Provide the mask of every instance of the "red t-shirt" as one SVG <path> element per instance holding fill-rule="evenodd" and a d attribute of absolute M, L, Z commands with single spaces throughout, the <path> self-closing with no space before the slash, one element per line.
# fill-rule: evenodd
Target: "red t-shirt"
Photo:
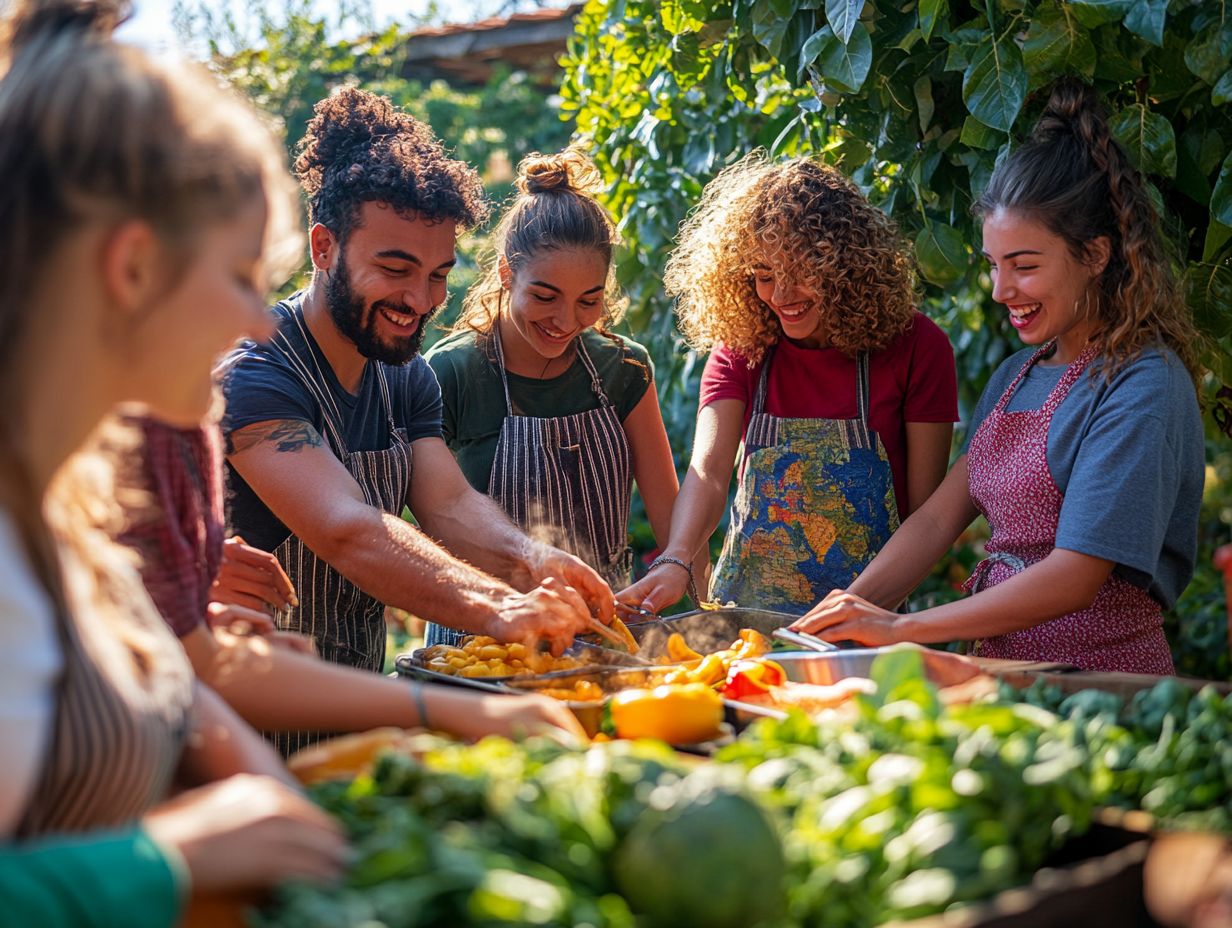
<path fill-rule="evenodd" d="M 885 349 L 870 356 L 870 425 L 882 442 L 892 469 L 896 498 L 901 513 L 906 496 L 906 422 L 954 422 L 958 420 L 956 374 L 953 350 L 945 333 L 925 316 L 917 312 L 910 328 Z M 857 363 L 834 348 L 803 348 L 784 338 L 776 346 L 769 375 L 765 411 L 778 417 L 847 419 L 857 417 Z M 742 354 L 721 345 L 711 353 L 702 375 L 699 406 L 703 407 L 720 399 L 738 399 L 746 404 L 743 424 L 747 427 L 763 363 L 750 369 Z"/>

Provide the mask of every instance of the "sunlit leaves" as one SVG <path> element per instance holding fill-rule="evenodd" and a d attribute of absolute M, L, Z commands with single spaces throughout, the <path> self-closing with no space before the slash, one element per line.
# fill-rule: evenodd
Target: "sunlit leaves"
<path fill-rule="evenodd" d="M 1001 42 L 990 36 L 979 47 L 965 70 L 963 78 L 963 98 L 970 113 L 985 124 L 1003 131 L 1009 131 L 1022 107 L 1027 91 L 1027 75 L 1023 63 L 1022 54 L 1017 45 L 1010 41 Z"/>
<path fill-rule="evenodd" d="M 1134 104 L 1125 108 L 1113 116 L 1108 126 L 1114 136 L 1127 150 L 1139 170 L 1168 177 L 1175 177 L 1177 164 L 1176 140 L 1172 125 L 1165 117 L 1149 110 L 1141 104 Z"/>
<path fill-rule="evenodd" d="M 1023 49 L 1024 63 L 1034 82 L 1040 82 L 1067 69 L 1088 77 L 1093 76 L 1096 60 L 1096 52 L 1087 29 L 1080 24 L 1069 4 L 1050 0 L 1038 7 L 1027 34 Z"/>
<path fill-rule="evenodd" d="M 856 29 L 865 0 L 826 0 L 825 5 L 826 19 L 834 33 L 843 44 L 847 44 Z"/>
<path fill-rule="evenodd" d="M 802 65 L 809 53 L 815 53 L 811 60 L 811 65 L 825 80 L 827 84 L 841 91 L 853 93 L 860 90 L 871 68 L 873 54 L 872 43 L 867 30 L 857 26 L 848 43 L 844 45 L 829 27 L 824 27 L 808 39 L 805 45 L 805 52 L 802 56 Z"/>
<path fill-rule="evenodd" d="M 925 279 L 938 286 L 951 285 L 965 275 L 968 260 L 964 237 L 958 230 L 948 224 L 926 220 L 923 228 L 916 237 L 915 246 L 917 262 Z"/>

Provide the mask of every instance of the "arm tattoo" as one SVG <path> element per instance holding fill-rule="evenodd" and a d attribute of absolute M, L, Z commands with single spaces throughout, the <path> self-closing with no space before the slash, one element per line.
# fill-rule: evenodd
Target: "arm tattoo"
<path fill-rule="evenodd" d="M 296 452 L 306 447 L 317 447 L 323 445 L 323 439 L 310 423 L 300 420 L 273 420 L 248 426 L 229 436 L 228 454 L 238 453 L 262 443 L 272 443 L 276 452 Z"/>

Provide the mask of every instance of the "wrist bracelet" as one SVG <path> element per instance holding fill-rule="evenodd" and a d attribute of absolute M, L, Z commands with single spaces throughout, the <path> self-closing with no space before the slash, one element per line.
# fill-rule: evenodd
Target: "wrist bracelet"
<path fill-rule="evenodd" d="M 648 571 L 653 570 L 659 566 L 669 564 L 681 567 L 686 570 L 688 577 L 687 593 L 697 606 L 701 603 L 696 586 L 692 565 L 678 558 L 664 555 L 659 555 L 649 566 Z"/>
<path fill-rule="evenodd" d="M 418 715 L 418 726 L 425 729 L 429 728 L 428 717 L 423 692 L 424 685 L 422 681 L 416 679 L 411 681 L 411 689 Z"/>

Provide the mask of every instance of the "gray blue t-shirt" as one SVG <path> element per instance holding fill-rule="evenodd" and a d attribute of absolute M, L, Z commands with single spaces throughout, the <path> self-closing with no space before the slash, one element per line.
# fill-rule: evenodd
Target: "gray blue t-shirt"
<path fill-rule="evenodd" d="M 226 436 L 249 425 L 269 420 L 295 420 L 307 422 L 325 436 L 325 409 L 282 355 L 270 347 L 247 342 L 230 355 L 220 367 L 226 406 L 223 429 Z M 392 439 L 377 370 L 379 362 L 368 360 L 355 395 L 343 388 L 325 356 L 309 332 L 306 338 L 291 316 L 301 313 L 302 291 L 274 306 L 281 333 L 294 343 L 300 356 L 313 358 L 340 417 L 342 438 L 349 451 L 377 451 L 389 448 Z M 417 355 L 403 366 L 381 364 L 388 383 L 394 424 L 405 431 L 409 443 L 425 437 L 441 437 L 442 400 L 435 376 L 421 355 Z M 228 463 L 226 470 L 228 489 L 228 526 L 248 543 L 272 552 L 292 533 Z"/>
<path fill-rule="evenodd" d="M 1205 470 L 1203 426 L 1193 383 L 1181 360 L 1167 348 L 1154 348 L 1124 366 L 1109 383 L 1101 372 L 1088 368 L 1055 412 L 1048 434 L 1047 459 L 1052 478 L 1064 496 L 1055 546 L 1116 562 L 1118 575 L 1148 592 L 1168 609 L 1191 580 L 1197 553 L 1197 530 Z M 1048 366 L 1046 362 L 1033 365 L 1006 407 L 1009 412 L 1039 409 L 1062 376 L 1066 366 Z M 1012 355 L 996 370 L 980 399 L 963 450 L 1035 349 L 1031 347 Z"/>

